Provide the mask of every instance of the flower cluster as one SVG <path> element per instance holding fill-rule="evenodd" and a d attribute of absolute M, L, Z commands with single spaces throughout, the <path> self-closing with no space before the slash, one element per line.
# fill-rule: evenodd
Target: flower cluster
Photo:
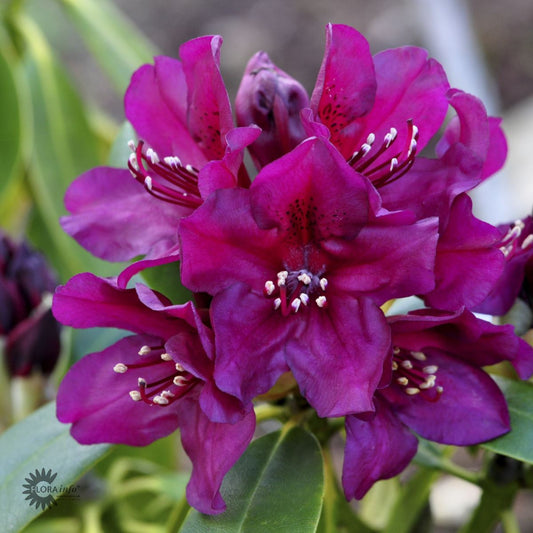
<path fill-rule="evenodd" d="M 508 360 L 522 379 L 533 374 L 533 350 L 507 326 L 494 325 L 473 315 L 475 309 L 498 313 L 499 284 L 507 284 L 508 264 L 520 263 L 533 247 L 515 228 L 506 233 L 474 217 L 467 192 L 498 170 L 506 158 L 506 143 L 497 118 L 489 117 L 478 98 L 450 87 L 442 67 L 422 49 L 408 46 L 371 55 L 367 41 L 353 27 L 328 25 L 324 58 L 311 96 L 262 51 L 249 60 L 235 102 L 236 124 L 219 68 L 220 37 L 202 37 L 183 44 L 179 60 L 160 56 L 134 73 L 125 98 L 125 113 L 137 133 L 126 169 L 99 167 L 80 176 L 67 191 L 63 228 L 92 253 L 110 261 L 138 259 L 112 280 L 81 273 L 55 292 L 54 313 L 61 322 L 76 327 L 111 326 L 134 332 L 109 348 L 81 359 L 68 373 L 58 393 L 58 418 L 72 425 L 72 434 L 81 443 L 114 442 L 142 446 L 179 428 L 183 444 L 194 465 L 187 498 L 201 512 L 214 514 L 226 508 L 219 491 L 222 479 L 250 442 L 255 429 L 254 400 L 291 374 L 287 395 L 300 395 L 320 418 L 345 417 L 346 435 L 343 483 L 346 498 L 361 498 L 375 481 L 397 475 L 416 454 L 417 435 L 443 444 L 473 445 L 509 431 L 509 417 L 504 397 L 483 367 Z M 131 287 L 132 276 L 146 268 L 179 260 L 182 283 L 195 295 L 195 303 L 173 304 L 166 297 L 139 283 Z M 386 315 L 392 299 L 417 296 L 424 307 L 405 315 Z M 255 178 L 242 162 L 247 149 L 258 171 Z M 426 157 L 424 150 L 437 135 L 434 157 Z M 450 110 L 455 116 L 444 124 Z"/>

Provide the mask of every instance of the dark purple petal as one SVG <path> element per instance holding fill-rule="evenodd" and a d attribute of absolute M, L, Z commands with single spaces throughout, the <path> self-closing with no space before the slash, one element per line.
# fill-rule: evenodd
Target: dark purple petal
<path fill-rule="evenodd" d="M 181 271 L 183 284 L 191 290 L 208 292 L 212 294 L 227 287 L 231 283 L 240 281 L 251 284 L 258 290 L 263 290 L 264 282 L 279 270 L 280 258 L 279 240 L 273 230 L 267 231 L 258 228 L 251 214 L 248 190 L 235 189 L 231 190 L 218 190 L 206 200 L 204 204 L 189 217 L 181 221 L 179 230 L 182 253 Z"/>
<path fill-rule="evenodd" d="M 79 328 L 98 327 L 112 327 L 125 329 L 137 333 L 146 333 L 166 338 L 176 333 L 182 327 L 180 321 L 173 317 L 169 317 L 162 313 L 150 309 L 140 302 L 135 289 L 118 289 L 114 280 L 101 278 L 89 273 L 82 273 L 73 277 L 64 285 L 57 288 L 54 298 L 52 310 L 57 320 L 64 324 Z"/>
<path fill-rule="evenodd" d="M 149 65 L 143 65 L 133 75 L 124 99 L 126 117 L 132 124 L 139 137 L 145 141 L 157 152 L 163 156 L 178 155 L 184 163 L 193 165 L 198 168 L 206 162 L 206 158 L 189 132 L 186 123 L 182 122 L 184 117 L 183 103 L 174 109 L 177 100 L 181 102 L 187 102 L 188 95 L 185 91 L 183 68 L 179 61 L 169 58 L 161 58 L 156 61 L 156 67 Z M 167 95 L 174 93 L 173 97 L 167 101 Z"/>
<path fill-rule="evenodd" d="M 68 189 L 65 196 L 65 206 L 72 215 L 62 217 L 61 222 L 63 229 L 83 246 L 96 256 L 112 261 L 120 261 L 129 260 L 140 255 L 155 255 L 173 247 L 177 241 L 177 227 L 179 218 L 187 215 L 191 212 L 190 208 L 181 207 L 152 198 L 143 187 L 133 179 L 129 171 L 105 167 L 98 167 L 84 173 L 74 181 Z"/>
<path fill-rule="evenodd" d="M 385 359 L 390 353 L 390 331 L 381 310 L 369 299 L 356 300 L 352 298 L 329 298 L 327 308 L 310 307 L 299 311 L 306 323 L 305 330 L 288 338 L 286 358 L 303 394 L 321 417 L 336 417 L 373 410 L 372 396 L 380 381 Z"/>
<path fill-rule="evenodd" d="M 175 407 L 149 405 L 141 401 L 133 401 L 129 395 L 130 390 L 138 390 L 137 377 L 141 376 L 146 379 L 159 379 L 162 365 L 135 370 L 120 374 L 113 371 L 113 367 L 118 363 L 130 364 L 139 362 L 138 350 L 142 346 L 151 344 L 160 340 L 146 335 L 136 335 L 122 339 L 102 352 L 89 354 L 76 363 L 69 371 L 60 385 L 57 398 L 57 416 L 62 423 L 72 423 L 71 434 L 81 444 L 108 443 L 118 443 L 136 446 L 144 446 L 173 432 L 178 426 L 178 416 Z"/>
<path fill-rule="evenodd" d="M 30 376 L 34 371 L 47 376 L 52 372 L 58 359 L 60 351 L 60 326 L 53 316 L 50 310 L 34 311 L 31 316 L 16 325 L 7 336 L 4 349 L 8 373 L 12 376 Z"/>
<path fill-rule="evenodd" d="M 376 412 L 374 417 L 369 420 L 361 420 L 354 416 L 346 417 L 345 425 L 346 429 L 346 442 L 342 478 L 342 483 L 347 500 L 354 498 L 361 499 L 376 481 L 393 477 L 402 472 L 414 456 L 417 449 L 417 440 L 390 410 L 386 403 L 376 397 Z"/>
<path fill-rule="evenodd" d="M 448 107 L 448 100 L 446 96 L 449 86 L 445 73 L 441 65 L 433 59 L 428 58 L 427 50 L 414 47 L 403 47 L 384 51 L 374 55 L 374 66 L 376 71 L 377 91 L 373 107 L 365 116 L 360 119 L 362 136 L 358 139 L 359 144 L 353 146 L 354 152 L 369 134 L 374 132 L 377 142 L 382 140 L 393 126 L 397 131 L 397 135 L 393 145 L 400 148 L 410 141 L 406 122 L 411 119 L 418 130 L 417 151 L 422 150 L 440 127 L 446 115 Z"/>
<path fill-rule="evenodd" d="M 513 325 L 495 325 L 487 321 L 478 318 L 468 310 L 462 310 L 454 313 L 425 309 L 402 316 L 392 316 L 388 318 L 393 334 L 393 343 L 406 349 L 414 351 L 422 351 L 429 347 L 437 348 L 442 351 L 455 356 L 466 362 L 479 367 L 493 365 L 506 360 L 510 361 L 516 369 L 522 379 L 527 379 L 533 372 L 533 348 L 514 334 Z"/>
<path fill-rule="evenodd" d="M 225 150 L 224 136 L 233 127 L 233 123 L 229 99 L 220 71 L 220 49 L 223 39 L 219 36 L 204 36 L 189 41 L 180 46 L 180 56 L 183 62 L 183 70 L 186 78 L 188 90 L 187 99 L 188 108 L 187 125 L 191 135 L 207 159 L 220 159 L 224 156 Z"/>
<path fill-rule="evenodd" d="M 497 385 L 484 371 L 456 358 L 450 357 L 436 349 L 426 349 L 427 365 L 437 365 L 435 386 L 443 387 L 443 391 L 437 399 L 430 395 L 433 389 L 424 390 L 415 395 L 407 395 L 404 388 L 396 384 L 380 391 L 401 421 L 423 437 L 437 442 L 464 446 L 477 444 L 504 434 L 510 429 L 509 416 L 505 399 Z"/>
<path fill-rule="evenodd" d="M 351 169 L 329 142 L 316 138 L 305 141 L 287 155 L 262 169 L 256 178 L 251 188 L 251 199 L 253 215 L 259 227 L 266 229 L 278 227 L 285 240 L 305 245 L 310 240 L 317 241 L 334 237 L 353 238 L 369 218 L 369 198 L 370 192 L 368 182 Z"/>
<path fill-rule="evenodd" d="M 225 475 L 245 450 L 252 438 L 255 428 L 255 416 L 253 411 L 237 423 L 233 424 L 223 424 L 210 421 L 194 401 L 188 400 L 181 407 L 179 414 L 179 423 L 181 434 L 182 444 L 193 465 L 192 474 L 187 489 L 187 501 L 199 511 L 206 514 L 216 514 L 225 510 L 226 506 L 219 492 L 221 484 Z"/>
<path fill-rule="evenodd" d="M 272 300 L 250 291 L 249 287 L 244 284 L 236 283 L 214 297 L 212 304 L 211 313 L 216 343 L 215 382 L 220 389 L 239 398 L 246 404 L 258 395 L 267 392 L 275 383 L 281 374 L 289 370 L 285 361 L 285 348 L 287 341 L 301 329 L 301 323 L 294 317 L 283 317 L 279 312 L 275 312 Z"/>
<path fill-rule="evenodd" d="M 436 288 L 424 297 L 426 304 L 436 308 L 453 310 L 464 306 L 473 307 L 484 300 L 503 271 L 504 265 L 504 257 L 498 246 L 501 236 L 496 228 L 472 216 L 472 200 L 464 193 L 456 198 L 450 211 L 448 223 L 438 242 L 435 269 Z"/>
<path fill-rule="evenodd" d="M 406 223 L 395 213 L 374 219 L 373 224 L 367 225 L 352 242 L 344 246 L 344 250 L 331 250 L 331 254 L 335 251 L 339 260 L 338 265 L 328 277 L 333 287 L 356 296 L 364 295 L 370 297 L 379 305 L 388 299 L 412 295 L 418 291 L 422 292 L 432 289 L 434 285 L 434 277 L 433 272 L 437 239 L 437 222 L 435 218 L 422 220 L 412 224 L 408 217 Z"/>
<path fill-rule="evenodd" d="M 247 66 L 237 94 L 235 103 L 237 120 L 238 125 L 243 126 L 255 124 L 261 128 L 262 132 L 260 137 L 249 150 L 257 167 L 260 168 L 288 152 L 306 137 L 299 115 L 300 111 L 309 105 L 307 93 L 300 83 L 279 68 L 273 63 L 265 52 L 258 52 L 250 60 Z"/>
<path fill-rule="evenodd" d="M 368 43 L 364 37 L 354 29 L 348 26 L 338 24 L 334 25 L 329 24 L 326 29 L 326 50 L 311 99 L 311 107 L 322 123 L 328 127 L 331 133 L 331 141 L 340 151 L 345 158 L 349 158 L 355 149 L 352 145 L 353 138 L 359 134 L 357 122 L 349 131 L 345 131 L 356 119 L 369 111 L 373 105 L 376 91 L 376 81 L 373 63 Z M 357 130 L 353 131 L 355 125 Z"/>

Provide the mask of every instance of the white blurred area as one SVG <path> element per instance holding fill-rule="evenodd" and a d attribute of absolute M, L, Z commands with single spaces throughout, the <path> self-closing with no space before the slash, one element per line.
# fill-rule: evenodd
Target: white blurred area
<path fill-rule="evenodd" d="M 431 54 L 443 64 L 452 87 L 460 88 L 481 98 L 490 114 L 494 116 L 502 116 L 500 105 L 494 82 L 486 66 L 481 48 L 473 29 L 472 14 L 464 0 L 412 0 L 416 11 L 419 15 L 419 24 L 422 38 Z M 506 223 L 531 213 L 533 203 L 533 97 L 520 103 L 513 109 L 503 114 L 503 127 L 507 137 L 509 148 L 508 158 L 505 166 L 497 175 L 493 176 L 471 193 L 474 203 L 474 211 L 478 217 L 494 224 Z"/>

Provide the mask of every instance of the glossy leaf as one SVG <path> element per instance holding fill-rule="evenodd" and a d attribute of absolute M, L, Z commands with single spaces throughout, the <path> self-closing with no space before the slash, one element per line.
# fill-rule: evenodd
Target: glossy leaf
<path fill-rule="evenodd" d="M 20 18 L 19 28 L 27 46 L 24 67 L 30 90 L 33 115 L 33 140 L 34 150 L 28 174 L 28 178 L 36 208 L 31 237 L 35 244 L 45 251 L 63 280 L 78 272 L 88 270 L 103 274 L 114 270 L 82 249 L 72 238 L 64 233 L 59 223 L 59 217 L 66 212 L 63 206 L 63 199 L 66 188 L 80 173 L 99 163 L 101 158 L 97 140 L 89 125 L 81 99 L 71 84 L 66 74 L 58 62 L 39 28 L 28 18 Z"/>
<path fill-rule="evenodd" d="M 216 516 L 205 516 L 192 509 L 181 529 L 181 533 L 223 532 L 284 533 L 303 533 L 316 531 L 321 512 L 324 490 L 324 477 L 321 450 L 314 436 L 300 428 L 297 427 L 269 434 L 253 442 L 235 466 L 227 475 L 221 491 L 228 508 L 223 514 Z"/>
<path fill-rule="evenodd" d="M 61 0 L 62 4 L 66 9 L 95 58 L 100 64 L 114 84 L 121 96 L 126 89 L 132 73 L 143 63 L 151 62 L 156 53 L 155 48 L 142 34 L 139 29 L 132 25 L 113 4 L 105 0 Z"/>
<path fill-rule="evenodd" d="M 525 381 L 518 381 L 498 376 L 493 376 L 506 397 L 509 409 L 511 421 L 511 431 L 503 436 L 481 445 L 485 448 L 497 453 L 522 461 L 533 464 L 533 384 Z"/>
<path fill-rule="evenodd" d="M 31 505 L 23 486 L 29 483 L 25 480 L 37 471 L 50 470 L 57 475 L 53 481 L 41 485 L 55 489 L 51 494 L 55 497 L 64 492 L 85 472 L 107 452 L 109 445 L 100 445 L 84 446 L 77 443 L 69 434 L 69 426 L 58 422 L 55 413 L 55 402 L 46 405 L 6 431 L 0 438 L 0 448 L 2 456 L 0 463 L 0 525 L 3 532 L 16 532 L 42 512 L 42 506 Z"/>

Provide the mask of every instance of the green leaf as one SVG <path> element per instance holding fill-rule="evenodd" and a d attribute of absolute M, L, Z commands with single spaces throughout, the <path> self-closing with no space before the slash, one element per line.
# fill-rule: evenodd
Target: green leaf
<path fill-rule="evenodd" d="M 0 179 L 0 198 L 3 198 L 8 187 L 18 174 L 23 146 L 24 138 L 22 134 L 23 130 L 22 112 L 20 98 L 24 92 L 17 90 L 20 83 L 17 78 L 7 43 L 3 39 L 0 43 L 0 114 L 2 122 L 0 130 L 0 161 L 2 161 L 2 179 Z"/>
<path fill-rule="evenodd" d="M 93 257 L 79 246 L 71 237 L 64 233 L 59 223 L 59 217 L 66 213 L 63 204 L 64 194 L 68 186 L 80 173 L 102 162 L 97 138 L 89 125 L 82 101 L 70 82 L 64 70 L 58 62 L 38 26 L 28 17 L 20 17 L 17 22 L 26 46 L 24 61 L 25 72 L 30 90 L 33 114 L 33 141 L 34 151 L 28 174 L 28 178 L 37 210 L 34 216 L 32 239 L 35 245 L 44 250 L 63 280 L 78 272 L 90 270 L 100 274 L 110 274 L 117 269 Z"/>
<path fill-rule="evenodd" d="M 151 288 L 160 292 L 171 300 L 175 304 L 182 304 L 192 299 L 192 293 L 182 285 L 180 277 L 180 264 L 176 262 L 149 268 L 141 272 L 141 276 Z"/>
<path fill-rule="evenodd" d="M 119 94 L 123 94 L 129 84 L 130 78 L 134 70 L 144 63 L 150 63 L 157 52 L 153 44 L 149 42 L 135 26 L 111 3 L 105 0 L 60 0 L 62 4 L 76 26 L 80 34 L 95 57 L 118 90 Z"/>
<path fill-rule="evenodd" d="M 483 444 L 482 447 L 494 452 L 522 461 L 533 464 L 533 384 L 528 382 L 514 380 L 498 376 L 493 377 L 505 395 L 509 409 L 511 424 L 511 431 L 503 436 Z"/>
<path fill-rule="evenodd" d="M 300 428 L 294 428 L 271 433 L 253 442 L 245 453 L 226 477 L 221 492 L 227 504 L 227 509 L 223 514 L 215 516 L 205 516 L 192 509 L 181 529 L 181 533 L 221 532 L 280 533 L 297 533 L 316 532 L 321 512 L 324 490 L 324 477 L 321 451 L 318 443 L 314 436 Z"/>
<path fill-rule="evenodd" d="M 51 487 L 53 497 L 68 490 L 77 478 L 89 469 L 108 449 L 109 445 L 98 445 L 86 446 L 78 444 L 69 434 L 69 426 L 59 422 L 55 415 L 55 403 L 49 403 L 6 431 L 0 438 L 0 451 L 2 458 L 0 465 L 0 518 L 3 532 L 16 532 L 42 512 L 41 507 L 37 508 L 26 499 L 28 495 L 23 485 L 28 484 L 27 478 L 44 468 L 46 472 L 50 470 L 57 475 L 51 483 L 41 483 L 46 487 Z"/>

